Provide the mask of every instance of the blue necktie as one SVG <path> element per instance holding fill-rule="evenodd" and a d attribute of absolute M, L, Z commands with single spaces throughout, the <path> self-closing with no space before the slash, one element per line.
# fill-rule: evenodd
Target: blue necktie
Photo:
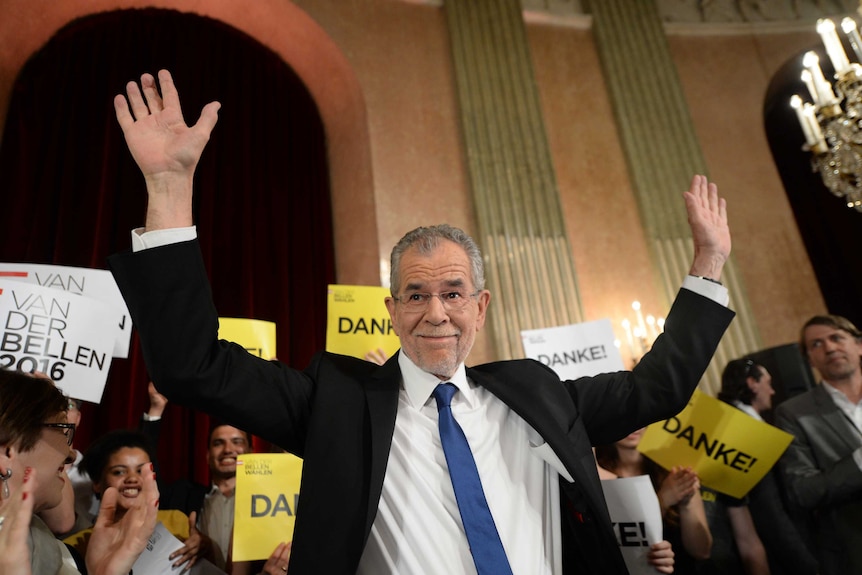
<path fill-rule="evenodd" d="M 441 441 L 460 513 L 473 559 L 479 575 L 503 575 L 512 573 L 482 487 L 475 461 L 463 431 L 454 418 L 449 404 L 458 387 L 451 383 L 440 383 L 433 392 L 438 408 L 438 422 Z"/>

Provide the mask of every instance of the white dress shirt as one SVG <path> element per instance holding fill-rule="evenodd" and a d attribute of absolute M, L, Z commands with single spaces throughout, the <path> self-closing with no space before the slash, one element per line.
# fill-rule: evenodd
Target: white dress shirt
<path fill-rule="evenodd" d="M 736 407 L 758 421 L 764 421 L 761 415 L 757 411 L 757 410 L 750 405 L 738 400 L 734 400 L 733 404 Z"/>

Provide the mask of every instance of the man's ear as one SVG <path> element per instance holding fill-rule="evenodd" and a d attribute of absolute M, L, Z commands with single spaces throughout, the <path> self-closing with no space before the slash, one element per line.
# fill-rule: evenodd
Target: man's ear
<path fill-rule="evenodd" d="M 477 323 L 477 331 L 483 327 L 485 322 L 487 309 L 491 299 L 491 295 L 490 291 L 485 289 L 486 290 L 481 290 L 477 297 L 478 306 Z"/>
<path fill-rule="evenodd" d="M 749 390 L 753 392 L 755 391 L 755 387 L 757 383 L 757 381 L 754 377 L 750 376 L 749 375 L 746 379 L 746 384 Z"/>

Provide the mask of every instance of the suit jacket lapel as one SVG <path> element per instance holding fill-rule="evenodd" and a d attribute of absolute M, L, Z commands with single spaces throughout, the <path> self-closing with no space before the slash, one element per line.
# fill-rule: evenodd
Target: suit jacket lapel
<path fill-rule="evenodd" d="M 398 403 L 401 375 L 397 361 L 397 352 L 375 373 L 366 386 L 366 394 L 371 430 L 371 453 L 369 485 L 369 503 L 365 534 L 369 533 L 377 512 L 394 431 Z"/>
<path fill-rule="evenodd" d="M 813 395 L 819 413 L 824 423 L 828 426 L 835 432 L 836 436 L 846 443 L 850 449 L 854 449 L 862 443 L 862 436 L 859 431 L 832 399 L 829 393 L 822 385 L 815 388 Z"/>

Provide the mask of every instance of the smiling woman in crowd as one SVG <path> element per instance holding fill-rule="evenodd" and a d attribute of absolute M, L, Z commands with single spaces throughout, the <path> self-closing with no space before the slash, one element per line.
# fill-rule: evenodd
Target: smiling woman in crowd
<path fill-rule="evenodd" d="M 50 379 L 0 368 L 0 571 L 5 575 L 77 575 L 88 572 L 92 575 L 122 575 L 128 573 L 135 560 L 144 548 L 155 525 L 158 494 L 152 469 L 148 467 L 143 470 L 139 497 L 136 503 L 128 507 L 121 518 L 115 515 L 117 492 L 114 488 L 104 491 L 103 507 L 92 533 L 90 549 L 84 565 L 76 560 L 65 545 L 57 540 L 37 514 L 60 505 L 65 484 L 64 464 L 70 459 L 74 426 L 66 421 L 67 400 Z"/>

